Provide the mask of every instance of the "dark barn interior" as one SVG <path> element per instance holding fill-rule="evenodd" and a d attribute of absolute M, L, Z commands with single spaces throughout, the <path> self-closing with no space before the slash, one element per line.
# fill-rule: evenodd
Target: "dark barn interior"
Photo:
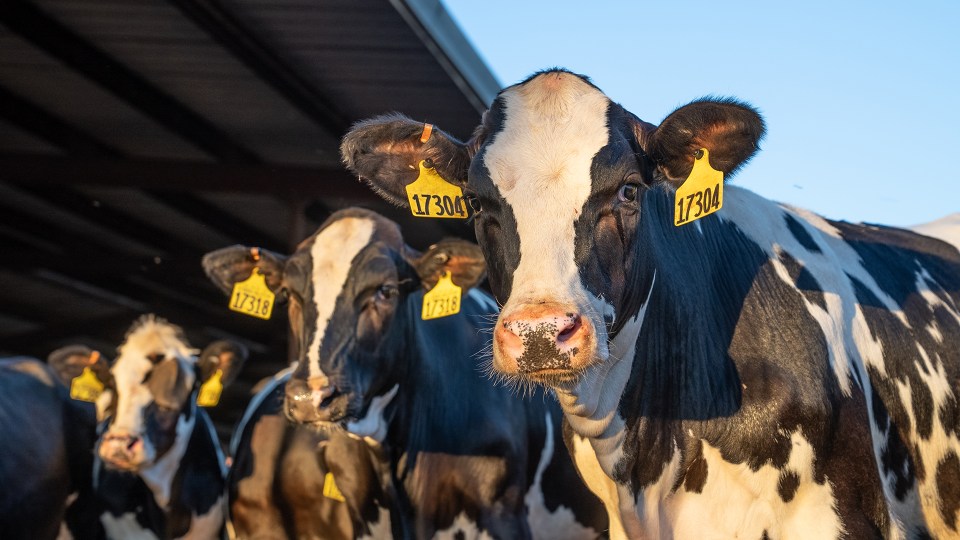
<path fill-rule="evenodd" d="M 59 346 L 82 342 L 112 357 L 130 324 L 143 313 L 155 313 L 183 327 L 195 348 L 222 337 L 238 338 L 252 353 L 240 379 L 212 412 L 223 438 L 233 429 L 254 383 L 288 364 L 285 311 L 279 308 L 269 322 L 228 311 L 226 298 L 207 281 L 199 265 L 202 253 L 239 242 L 285 253 L 314 230 L 334 210 L 353 204 L 375 209 L 400 222 L 411 245 L 421 249 L 446 235 L 474 236 L 468 225 L 448 220 L 419 220 L 387 205 L 340 167 L 338 141 L 353 121 L 397 110 L 466 139 L 500 86 L 438 0 L 6 0 L 0 4 L 0 243 L 6 258 L 0 269 L 0 355 L 30 355 L 42 358 Z"/>

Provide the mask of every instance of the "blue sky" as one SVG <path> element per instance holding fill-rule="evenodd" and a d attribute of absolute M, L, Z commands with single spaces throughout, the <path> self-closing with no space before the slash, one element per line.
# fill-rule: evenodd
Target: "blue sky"
<path fill-rule="evenodd" d="M 764 2 L 612 1 L 441 0 L 503 85 L 510 85 L 543 68 L 561 66 L 589 76 L 606 94 L 645 120 L 656 124 L 678 106 L 704 95 L 734 96 L 756 105 L 767 121 L 768 133 L 760 153 L 734 178 L 734 182 L 772 199 L 813 210 L 829 218 L 906 226 L 929 221 L 960 210 L 960 132 L 960 1 L 871 2 L 849 1 Z"/>

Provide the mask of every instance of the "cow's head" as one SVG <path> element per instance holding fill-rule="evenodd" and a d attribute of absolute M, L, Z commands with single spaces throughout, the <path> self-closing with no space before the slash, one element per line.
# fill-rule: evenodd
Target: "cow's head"
<path fill-rule="evenodd" d="M 238 344 L 222 341 L 215 342 L 206 348 L 198 359 L 195 350 L 188 345 L 180 328 L 152 316 L 144 316 L 132 326 L 118 352 L 118 356 L 110 368 L 108 381 L 104 381 L 113 398 L 107 409 L 108 423 L 98 443 L 98 454 L 108 467 L 119 470 L 138 471 L 148 468 L 169 453 L 176 444 L 185 445 L 195 421 L 197 388 L 219 370 L 222 383 L 227 385 L 234 379 L 247 355 L 246 350 Z"/>
<path fill-rule="evenodd" d="M 360 421 L 385 406 L 393 396 L 400 366 L 398 351 L 403 323 L 396 320 L 413 291 L 432 288 L 442 274 L 449 271 L 454 282 L 465 290 L 482 280 L 485 268 L 480 250 L 473 244 L 459 240 L 444 240 L 421 254 L 404 244 L 398 225 L 373 212 L 355 208 L 337 211 L 289 257 L 237 245 L 206 254 L 203 266 L 211 280 L 227 293 L 236 282 L 246 280 L 257 267 L 265 274 L 268 287 L 289 301 L 288 314 L 298 350 L 298 364 L 286 388 L 285 413 L 296 422 L 316 424 L 327 422 L 346 423 L 355 434 L 372 435 L 384 426 Z"/>
<path fill-rule="evenodd" d="M 613 102 L 585 78 L 562 70 L 545 71 L 501 92 L 471 140 L 463 144 L 440 130 L 424 130 L 425 125 L 397 115 L 359 122 L 345 138 L 341 149 L 346 165 L 395 204 L 406 205 L 405 186 L 417 178 L 418 162 L 429 158 L 446 180 L 462 185 L 475 214 L 475 231 L 487 262 L 491 288 L 503 307 L 494 335 L 494 368 L 503 375 L 553 384 L 576 381 L 591 366 L 604 362 L 609 354 L 609 342 L 640 309 L 644 292 L 636 280 L 643 254 L 638 252 L 638 229 L 651 194 L 672 191 L 688 176 L 700 148 L 708 149 L 711 166 L 729 176 L 754 154 L 765 129 L 759 115 L 751 107 L 731 99 L 702 99 L 676 109 L 658 126 L 646 123 Z"/>

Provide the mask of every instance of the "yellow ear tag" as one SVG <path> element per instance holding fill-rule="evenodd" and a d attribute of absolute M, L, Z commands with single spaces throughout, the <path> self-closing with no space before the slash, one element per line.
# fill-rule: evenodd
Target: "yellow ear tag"
<path fill-rule="evenodd" d="M 259 268 L 255 268 L 248 279 L 234 284 L 230 299 L 229 308 L 234 311 L 262 319 L 267 319 L 271 317 L 275 296 L 273 292 L 266 286 L 265 279 Z"/>
<path fill-rule="evenodd" d="M 446 272 L 440 278 L 434 288 L 424 294 L 422 312 L 421 316 L 423 320 L 427 320 L 445 317 L 459 313 L 460 309 L 462 288 L 453 283 L 450 272 Z"/>
<path fill-rule="evenodd" d="M 97 398 L 103 393 L 104 386 L 93 372 L 89 366 L 84 368 L 81 374 L 71 381 L 70 394 L 72 399 L 89 402 L 96 402 Z"/>
<path fill-rule="evenodd" d="M 345 499 L 335 482 L 333 474 L 329 472 L 326 473 L 323 488 L 323 495 L 328 498 L 341 502 L 345 502 Z"/>
<path fill-rule="evenodd" d="M 461 188 L 446 181 L 438 174 L 434 168 L 427 166 L 425 161 L 420 161 L 419 166 L 420 172 L 417 180 L 406 186 L 406 190 L 411 211 L 413 216 L 425 218 L 457 218 L 464 219 L 468 217 Z"/>
<path fill-rule="evenodd" d="M 212 407 L 218 404 L 223 389 L 222 378 L 222 370 L 218 369 L 207 381 L 202 384 L 199 390 L 197 400 L 197 404 L 202 407 Z"/>
<path fill-rule="evenodd" d="M 689 223 L 713 213 L 722 208 L 723 198 L 723 173 L 712 168 L 709 162 L 709 151 L 704 148 L 698 152 L 699 156 L 695 160 L 691 173 L 681 186 L 676 190 L 675 205 L 675 227 Z"/>

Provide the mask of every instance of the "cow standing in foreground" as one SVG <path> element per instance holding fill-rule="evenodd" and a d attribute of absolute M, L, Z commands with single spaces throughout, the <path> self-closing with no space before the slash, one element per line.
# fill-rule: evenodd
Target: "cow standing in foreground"
<path fill-rule="evenodd" d="M 101 519 L 108 537 L 118 539 L 138 537 L 209 539 L 219 539 L 224 522 L 225 463 L 210 417 L 196 404 L 200 385 L 216 375 L 227 385 L 238 373 L 247 353 L 240 346 L 227 342 L 216 342 L 207 347 L 199 357 L 186 341 L 180 328 L 152 316 L 144 316 L 133 325 L 110 368 L 110 380 L 105 382 L 113 397 L 105 412 L 109 415 L 96 446 L 97 461 L 94 471 L 95 492 L 103 508 Z"/>
<path fill-rule="evenodd" d="M 95 439 L 96 419 L 92 408 L 70 399 L 67 389 L 60 383 L 54 370 L 37 360 L 28 358 L 0 359 L 0 537 L 15 540 L 29 540 L 69 538 L 71 532 L 95 530 L 97 522 L 84 512 L 91 498 L 93 456 L 90 451 Z M 86 538 L 97 537 L 95 532 Z"/>
<path fill-rule="evenodd" d="M 251 401 L 231 440 L 231 454 L 234 458 L 227 482 L 230 516 L 236 538 L 251 539 L 322 538 L 328 540 L 348 540 L 356 538 L 404 538 L 403 523 L 396 515 L 396 497 L 389 479 L 389 465 L 378 450 L 356 437 L 350 436 L 338 426 L 332 425 L 321 431 L 308 426 L 291 423 L 283 413 L 284 387 L 293 368 L 288 368 L 268 380 Z M 331 480 L 337 491 L 329 488 Z"/>
<path fill-rule="evenodd" d="M 260 268 L 270 288 L 289 297 L 289 316 L 299 353 L 298 365 L 286 387 L 286 413 L 296 421 L 315 425 L 342 424 L 351 432 L 383 444 L 395 474 L 403 512 L 415 538 L 529 538 L 596 538 L 605 527 L 602 506 L 583 486 L 562 446 L 559 409 L 539 394 L 522 399 L 486 379 L 478 367 L 477 355 L 487 340 L 486 330 L 498 311 L 491 298 L 471 288 L 484 277 L 484 263 L 475 244 L 447 239 L 421 255 L 403 242 L 398 225 L 380 215 L 361 209 L 346 209 L 333 214 L 314 235 L 303 241 L 290 258 L 237 245 L 204 256 L 206 274 L 225 292 Z M 459 314 L 432 320 L 420 320 L 423 295 L 447 272 L 464 291 Z"/>
<path fill-rule="evenodd" d="M 584 475 L 618 517 L 615 536 L 637 538 L 829 539 L 960 537 L 960 255 L 955 247 L 905 230 L 829 221 L 803 210 L 774 203 L 742 189 L 726 185 L 722 210 L 685 226 L 674 226 L 675 191 L 700 158 L 729 176 L 754 154 L 765 129 L 757 111 L 737 100 L 705 98 L 676 109 L 658 127 L 644 122 L 609 99 L 583 76 L 552 69 L 502 91 L 468 144 L 401 116 L 380 117 L 357 124 L 341 146 L 346 164 L 395 204 L 406 205 L 404 186 L 415 180 L 419 161 L 430 159 L 444 179 L 461 185 L 475 212 L 475 229 L 488 265 L 492 290 L 503 306 L 494 334 L 492 368 L 501 378 L 545 385 L 555 390 L 574 434 L 569 444 Z"/>

